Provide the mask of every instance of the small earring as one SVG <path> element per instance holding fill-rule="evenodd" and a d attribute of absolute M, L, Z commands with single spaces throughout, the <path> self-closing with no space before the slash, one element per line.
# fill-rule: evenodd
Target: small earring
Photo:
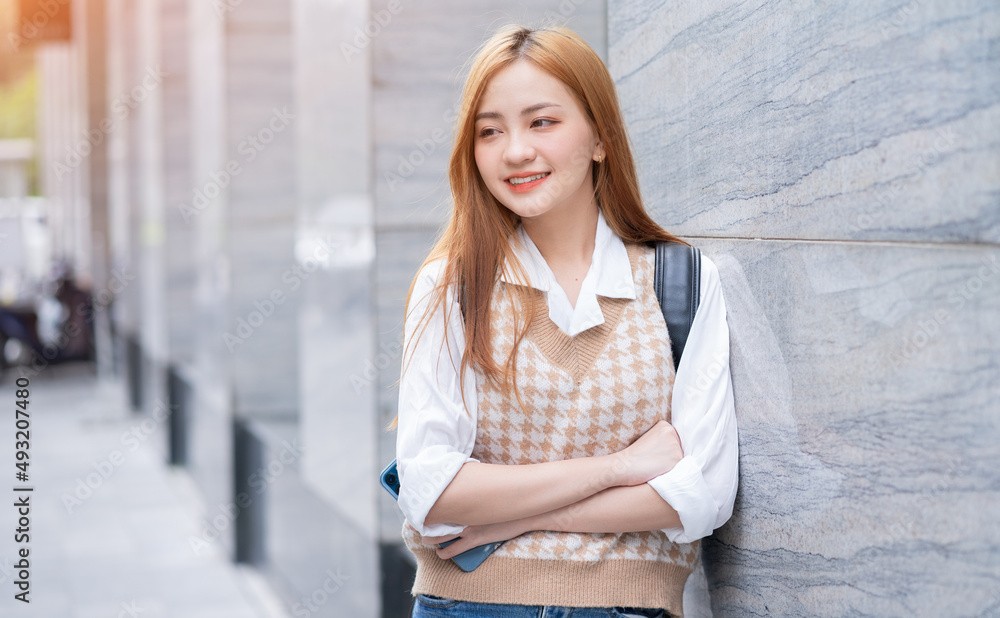
<path fill-rule="evenodd" d="M 603 155 L 598 155 L 596 161 L 597 163 L 601 163 L 603 160 Z"/>

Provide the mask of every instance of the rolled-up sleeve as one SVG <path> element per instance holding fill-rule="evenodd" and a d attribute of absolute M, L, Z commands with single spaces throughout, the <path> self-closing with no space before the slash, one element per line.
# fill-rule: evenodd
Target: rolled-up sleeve
<path fill-rule="evenodd" d="M 410 524 L 424 536 L 437 536 L 460 533 L 465 527 L 446 524 L 426 526 L 424 522 L 429 511 L 463 465 L 469 460 L 475 443 L 477 404 L 474 372 L 468 370 L 463 384 L 458 373 L 465 344 L 461 313 L 452 293 L 445 300 L 452 307 L 445 325 L 442 304 L 429 316 L 425 315 L 445 262 L 439 259 L 426 265 L 416 278 L 404 326 L 403 371 L 400 379 L 396 452 L 400 486 L 398 505 Z"/>
<path fill-rule="evenodd" d="M 738 447 L 734 400 L 729 361 L 729 332 L 720 277 L 716 266 L 707 256 L 702 256 L 700 302 L 673 386 L 671 406 L 671 422 L 679 435 L 685 456 L 671 471 L 647 482 L 678 512 L 682 526 L 663 530 L 672 542 L 691 542 L 709 535 L 728 520 L 732 513 L 738 482 Z"/>

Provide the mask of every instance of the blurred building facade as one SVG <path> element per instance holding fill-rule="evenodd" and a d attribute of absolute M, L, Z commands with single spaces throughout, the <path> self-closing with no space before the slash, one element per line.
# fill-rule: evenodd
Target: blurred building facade
<path fill-rule="evenodd" d="M 170 463 L 190 470 L 207 505 L 204 534 L 191 543 L 219 543 L 266 574 L 294 616 L 405 616 L 412 568 L 399 539 L 401 516 L 375 480 L 394 452 L 394 435 L 383 430 L 395 413 L 403 303 L 410 281 L 449 212 L 446 166 L 464 62 L 494 28 L 509 21 L 566 23 L 581 33 L 606 60 L 616 81 L 636 151 L 647 205 L 661 224 L 701 247 L 720 267 L 729 311 L 733 374 L 741 439 L 741 487 L 734 519 L 704 544 L 704 564 L 685 593 L 689 615 L 903 613 L 944 605 L 965 616 L 1000 607 L 998 496 L 1000 248 L 1000 73 L 995 56 L 1000 10 L 992 2 L 896 1 L 829 3 L 677 3 L 547 0 L 542 2 L 363 0 L 81 0 L 73 3 L 73 42 L 40 46 L 43 191 L 69 212 L 59 244 L 92 279 L 97 303 L 100 372 L 125 376 L 134 408 L 143 415 L 170 414 Z"/>

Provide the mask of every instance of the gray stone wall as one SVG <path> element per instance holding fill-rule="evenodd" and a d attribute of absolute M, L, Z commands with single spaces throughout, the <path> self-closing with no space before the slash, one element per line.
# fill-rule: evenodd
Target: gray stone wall
<path fill-rule="evenodd" d="M 698 3 L 623 2 L 610 5 L 609 58 L 640 165 L 644 198 L 660 223 L 698 245 L 720 268 L 728 309 L 741 453 L 741 483 L 734 518 L 703 545 L 712 612 L 717 616 L 780 615 L 979 616 L 1000 612 L 1000 580 L 997 469 L 1000 464 L 1000 362 L 1000 247 L 1000 73 L 996 53 L 1000 27 L 1000 7 L 990 1 L 762 2 L 714 1 Z"/>

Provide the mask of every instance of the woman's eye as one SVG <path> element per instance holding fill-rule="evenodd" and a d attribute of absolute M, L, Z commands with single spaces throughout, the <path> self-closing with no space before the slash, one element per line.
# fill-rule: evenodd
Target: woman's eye
<path fill-rule="evenodd" d="M 489 137 L 497 133 L 496 129 L 490 128 L 483 128 L 479 133 L 479 137 L 484 138 Z"/>
<path fill-rule="evenodd" d="M 532 127 L 537 127 L 544 128 L 552 126 L 558 122 L 551 119 L 544 118 L 540 118 L 536 119 L 532 122 Z"/>

